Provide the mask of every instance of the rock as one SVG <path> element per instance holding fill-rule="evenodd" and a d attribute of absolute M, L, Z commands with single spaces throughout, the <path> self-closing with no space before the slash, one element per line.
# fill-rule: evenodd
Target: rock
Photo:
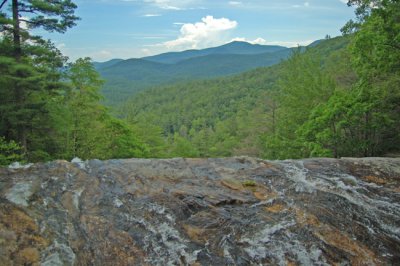
<path fill-rule="evenodd" d="M 0 169 L 0 260 L 3 265 L 227 265 L 396 265 L 400 260 L 400 158 L 355 158 L 270 161 L 242 157 L 219 159 L 185 159 L 153 160 L 135 159 L 102 161 L 96 160 L 83 162 L 77 159 L 72 162 L 59 161 L 22 167 Z"/>

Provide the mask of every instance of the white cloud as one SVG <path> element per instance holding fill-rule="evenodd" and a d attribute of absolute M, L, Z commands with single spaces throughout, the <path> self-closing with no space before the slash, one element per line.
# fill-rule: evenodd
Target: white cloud
<path fill-rule="evenodd" d="M 109 60 L 113 58 L 113 53 L 110 51 L 106 50 L 102 50 L 100 51 L 91 53 L 89 57 L 90 57 L 96 61 L 105 61 Z"/>
<path fill-rule="evenodd" d="M 243 4 L 242 2 L 238 1 L 229 1 L 229 5 L 235 6 L 239 6 Z"/>
<path fill-rule="evenodd" d="M 234 41 L 238 41 L 247 42 L 252 44 L 256 44 L 265 45 L 269 43 L 264 39 L 260 37 L 254 40 L 249 40 L 245 38 L 242 38 L 238 37 L 233 39 L 232 38 L 231 42 Z"/>
<path fill-rule="evenodd" d="M 287 47 L 307 46 L 307 45 L 311 44 L 314 40 L 293 41 L 268 41 L 263 38 L 260 37 L 253 40 L 251 40 L 244 38 L 243 38 L 238 37 L 233 39 L 229 42 L 235 41 L 239 41 L 246 42 L 253 44 L 268 45 L 277 45 Z"/>
<path fill-rule="evenodd" d="M 158 7 L 159 8 L 167 10 L 184 10 L 188 8 L 188 6 L 189 6 L 196 3 L 198 1 L 196 0 L 142 0 L 146 3 L 148 3 Z"/>
<path fill-rule="evenodd" d="M 175 51 L 189 49 L 199 49 L 209 47 L 215 45 L 219 45 L 225 43 L 229 36 L 230 31 L 236 28 L 238 24 L 237 22 L 226 18 L 215 18 L 212 16 L 207 16 L 202 18 L 201 22 L 193 23 L 187 23 L 182 25 L 180 31 L 180 35 L 177 39 L 170 41 L 165 42 L 156 46 L 165 48 L 170 51 L 173 50 Z"/>
<path fill-rule="evenodd" d="M 348 0 L 338 0 L 341 2 L 347 4 Z"/>
<path fill-rule="evenodd" d="M 292 4 L 292 8 L 295 8 L 308 7 L 310 6 L 310 3 L 308 2 L 304 2 L 303 5 L 297 5 L 299 4 L 293 5 Z"/>
<path fill-rule="evenodd" d="M 159 14 L 147 14 L 143 15 L 143 17 L 158 17 L 162 15 Z"/>
<path fill-rule="evenodd" d="M 148 48 L 144 48 L 140 50 L 142 51 L 141 52 L 143 56 L 148 56 L 152 55 L 152 54 L 151 50 L 147 49 Z"/>
<path fill-rule="evenodd" d="M 308 46 L 307 45 L 311 44 L 314 40 L 305 40 L 301 41 L 269 41 L 265 44 L 270 45 L 277 45 L 287 47 Z"/>
<path fill-rule="evenodd" d="M 56 44 L 56 48 L 60 50 L 64 49 L 65 47 L 66 49 L 66 44 L 64 43 L 58 43 L 60 44 Z"/>

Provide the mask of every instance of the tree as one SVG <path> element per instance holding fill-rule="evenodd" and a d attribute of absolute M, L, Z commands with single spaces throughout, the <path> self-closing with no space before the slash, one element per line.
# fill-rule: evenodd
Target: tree
<path fill-rule="evenodd" d="M 26 43 L 23 46 L 24 56 L 18 61 L 14 58 L 14 54 L 12 42 L 12 38 L 5 36 L 0 41 L 0 69 L 1 73 L 0 80 L 0 135 L 6 137 L 7 141 L 16 140 L 23 147 L 22 151 L 31 157 L 33 150 L 45 150 L 52 145 L 49 139 L 52 126 L 49 119 L 48 103 L 51 98 L 56 96 L 64 87 L 62 76 L 62 71 L 65 59 L 57 49 L 48 41 L 37 41 L 36 44 Z"/>
<path fill-rule="evenodd" d="M 399 133 L 400 129 L 400 82 L 399 78 L 400 70 L 400 3 L 396 1 L 349 1 L 349 5 L 357 5 L 356 13 L 358 22 L 349 21 L 344 30 L 351 34 L 352 39 L 349 48 L 350 62 L 358 77 L 353 84 L 346 89 L 338 89 L 326 103 L 322 103 L 313 109 L 307 121 L 296 132 L 311 152 L 311 156 L 377 156 L 398 150 L 400 143 Z"/>
<path fill-rule="evenodd" d="M 107 115 L 106 110 L 100 103 L 102 97 L 99 91 L 103 83 L 103 81 L 95 70 L 89 57 L 83 59 L 79 59 L 75 62 L 69 65 L 67 76 L 70 82 L 70 88 L 65 96 L 69 124 L 66 128 L 67 142 L 65 146 L 69 151 L 67 152 L 73 156 L 87 159 L 99 154 L 96 147 L 105 147 L 99 143 L 105 143 L 103 134 L 104 128 L 103 118 Z"/>
<path fill-rule="evenodd" d="M 70 159 L 74 157 L 78 157 L 84 159 L 96 158 L 100 159 L 119 158 L 144 157 L 148 155 L 148 149 L 138 136 L 134 128 L 126 123 L 110 115 L 108 110 L 101 103 L 102 98 L 100 91 L 103 81 L 97 72 L 94 68 L 90 58 L 77 59 L 74 63 L 69 64 L 65 77 L 68 87 L 60 96 L 55 98 L 50 107 L 52 120 L 55 127 L 56 135 L 55 137 L 58 149 L 55 157 Z"/>
<path fill-rule="evenodd" d="M 360 91 L 360 95 L 366 96 L 362 98 L 365 104 L 372 104 L 369 100 L 374 99 L 373 105 L 379 108 L 377 112 L 368 113 L 368 121 L 372 121 L 375 119 L 385 141 L 381 142 L 380 147 L 373 155 L 379 155 L 389 151 L 395 147 L 400 145 L 400 137 L 398 133 L 400 130 L 400 23 L 400 2 L 396 0 L 382 0 L 378 1 L 351 1 L 360 4 L 359 10 L 365 10 L 362 22 L 355 33 L 350 48 L 354 68 L 359 76 L 359 81 L 355 89 Z"/>
<path fill-rule="evenodd" d="M 20 161 L 24 158 L 23 157 L 20 152 L 21 147 L 15 142 L 13 141 L 8 142 L 3 138 L 5 137 L 0 137 L 0 166 L 4 166 L 8 165 L 13 162 Z"/>
<path fill-rule="evenodd" d="M 272 159 L 295 158 L 305 157 L 309 156 L 310 151 L 304 144 L 303 140 L 297 132 L 302 125 L 308 121 L 310 114 L 315 107 L 322 103 L 326 102 L 335 90 L 335 82 L 322 69 L 321 60 L 309 53 L 302 53 L 300 49 L 294 53 L 290 59 L 283 64 L 284 67 L 280 79 L 277 84 L 277 90 L 275 93 L 277 109 L 276 110 L 276 116 L 272 131 L 273 133 L 269 133 L 264 138 L 266 145 L 265 156 Z"/>
<path fill-rule="evenodd" d="M 42 28 L 47 31 L 64 33 L 69 28 L 75 25 L 75 21 L 79 18 L 74 15 L 76 6 L 71 0 L 57 0 L 53 1 L 35 0 L 3 0 L 0 5 L 0 29 L 3 36 L 2 41 L 3 46 L 8 45 L 11 49 L 6 48 L 1 51 L 0 65 L 3 62 L 3 71 L 7 76 L 3 81 L 6 86 L 1 89 L 6 90 L 12 90 L 12 92 L 1 92 L 9 96 L 8 101 L 13 103 L 14 108 L 8 108 L 9 124 L 10 128 L 6 134 L 8 138 L 15 138 L 21 145 L 24 151 L 28 151 L 29 141 L 29 125 L 39 114 L 45 112 L 45 110 L 39 110 L 45 106 L 44 104 L 31 99 L 45 96 L 31 95 L 44 89 L 56 89 L 54 81 L 59 81 L 57 68 L 61 68 L 65 61 L 59 53 L 50 42 L 43 41 L 40 37 L 31 35 L 29 31 L 36 28 Z M 50 56 L 56 56 L 51 60 L 47 60 Z M 52 70 L 52 74 L 45 71 Z"/>

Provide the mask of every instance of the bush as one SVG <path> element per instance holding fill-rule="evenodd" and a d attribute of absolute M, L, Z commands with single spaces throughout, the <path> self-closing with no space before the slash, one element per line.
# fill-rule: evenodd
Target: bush
<path fill-rule="evenodd" d="M 4 137 L 0 137 L 0 166 L 6 166 L 12 163 L 12 162 L 21 161 L 23 160 L 23 156 L 21 153 L 21 148 L 15 141 L 11 140 L 12 141 L 7 141 Z"/>

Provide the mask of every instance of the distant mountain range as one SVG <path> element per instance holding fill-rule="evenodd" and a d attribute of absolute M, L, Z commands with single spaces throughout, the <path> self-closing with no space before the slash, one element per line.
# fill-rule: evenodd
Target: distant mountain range
<path fill-rule="evenodd" d="M 150 61 L 161 63 L 173 64 L 178 62 L 196 57 L 200 57 L 212 55 L 253 55 L 258 54 L 278 52 L 278 51 L 287 50 L 287 48 L 282 46 L 272 46 L 253 44 L 248 43 L 244 42 L 235 41 L 218 47 L 209 48 L 201 50 L 189 50 L 181 52 L 174 52 L 166 53 L 154 56 L 145 57 L 144 59 Z"/>
<path fill-rule="evenodd" d="M 281 46 L 259 45 L 236 41 L 217 47 L 209 48 L 201 50 L 189 50 L 181 52 L 172 52 L 136 59 L 127 59 L 129 60 L 115 59 L 101 63 L 95 62 L 94 65 L 101 75 L 106 81 L 102 91 L 106 99 L 106 103 L 112 105 L 116 105 L 135 93 L 149 87 L 199 79 L 205 79 L 236 74 L 259 67 L 267 67 L 278 63 L 287 58 L 295 48 L 289 48 Z"/>

